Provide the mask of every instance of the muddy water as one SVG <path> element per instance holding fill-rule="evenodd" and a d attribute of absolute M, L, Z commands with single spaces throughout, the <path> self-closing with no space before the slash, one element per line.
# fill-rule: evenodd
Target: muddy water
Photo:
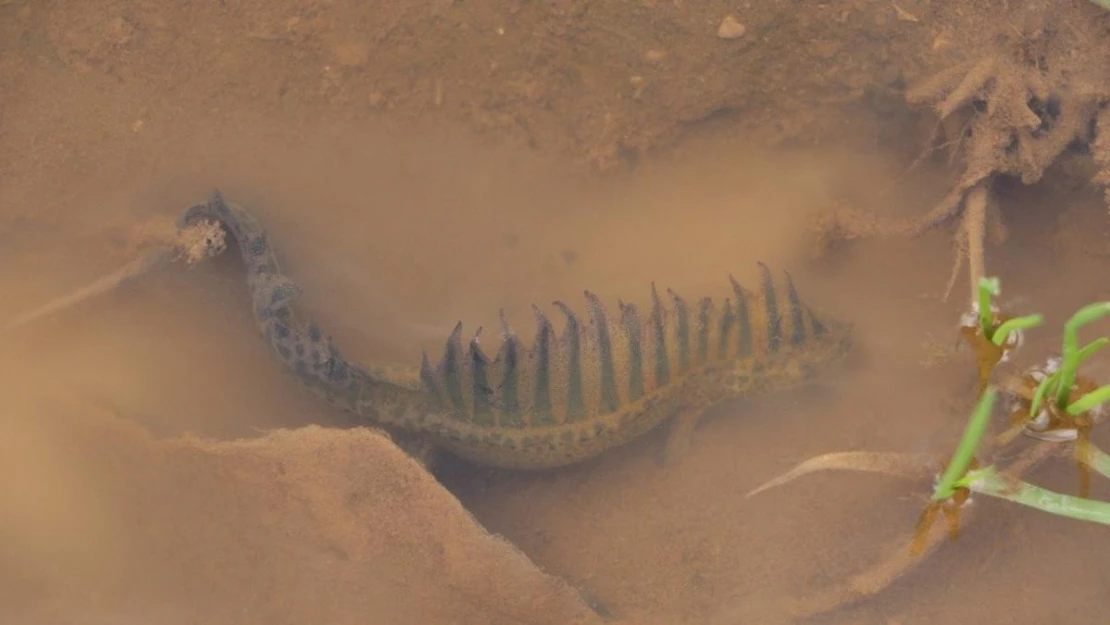
<path fill-rule="evenodd" d="M 728 273 L 751 284 L 756 260 L 791 269 L 803 297 L 857 324 L 865 359 L 854 367 L 832 372 L 812 389 L 720 407 L 700 429 L 683 464 L 663 471 L 654 462 L 661 439 L 655 434 L 585 465 L 541 475 L 499 474 L 454 467 L 442 479 L 486 527 L 507 537 L 545 570 L 587 590 L 621 618 L 647 623 L 722 623 L 738 604 L 771 616 L 784 594 L 798 595 L 865 568 L 887 544 L 909 535 L 926 493 L 909 485 L 870 476 L 821 475 L 747 501 L 742 493 L 810 455 L 851 448 L 946 452 L 960 433 L 969 363 L 927 361 L 954 338 L 954 323 L 965 302 L 939 300 L 951 261 L 950 239 L 939 233 L 913 241 L 863 243 L 816 266 L 805 265 L 803 232 L 815 208 L 842 196 L 889 214 L 914 210 L 945 191 L 943 177 L 912 177 L 896 192 L 878 192 L 903 166 L 901 157 L 852 149 L 754 154 L 737 142 L 698 138 L 627 173 L 599 181 L 515 146 L 493 146 L 452 127 L 372 127 L 323 122 L 284 131 L 241 119 L 226 127 L 186 128 L 117 152 L 96 179 L 55 180 L 56 192 L 35 188 L 36 211 L 3 227 L 1 319 L 7 320 L 93 279 L 125 261 L 131 224 L 177 212 L 217 186 L 261 215 L 292 276 L 306 288 L 302 302 L 355 360 L 417 363 L 421 347 L 434 353 L 455 321 L 493 329 L 502 306 L 523 336 L 532 329 L 531 304 L 563 299 L 578 306 L 585 287 L 607 300 L 645 301 L 651 281 L 690 295 L 726 295 Z M 165 436 L 192 431 L 215 437 L 254 436 L 258 428 L 344 422 L 301 392 L 268 355 L 252 328 L 242 278 L 233 259 L 225 257 L 192 269 L 174 268 L 7 337 L 0 367 L 13 385 L 8 417 L 19 432 L 17 408 L 66 394 L 103 404 Z M 960 539 L 879 599 L 827 618 L 829 623 L 1036 622 L 1063 609 L 1072 623 L 1093 621 L 1109 567 L 1096 549 L 1101 529 L 982 501 L 986 513 Z M 1077 253 L 1057 254 L 1044 245 L 1056 217 L 1048 190 L 1008 196 L 1015 213 L 1010 241 L 987 260 L 1004 281 L 1006 296 L 1045 313 L 1053 327 L 1080 304 L 1105 295 L 1106 262 Z M 48 544 L 53 533 L 97 510 L 64 480 L 97 466 L 73 466 L 48 438 L 26 435 L 4 469 L 21 494 L 7 505 L 9 540 Z M 1075 477 L 1070 466 L 1039 472 L 1038 483 L 1066 489 Z M 38 497 L 26 470 L 57 470 L 45 483 L 62 497 Z M 1102 211 L 1095 196 L 1071 195 L 1067 211 Z M 77 565 L 93 570 L 114 552 L 90 547 Z M 1052 341 L 1032 340 L 1028 354 L 1044 354 Z"/>

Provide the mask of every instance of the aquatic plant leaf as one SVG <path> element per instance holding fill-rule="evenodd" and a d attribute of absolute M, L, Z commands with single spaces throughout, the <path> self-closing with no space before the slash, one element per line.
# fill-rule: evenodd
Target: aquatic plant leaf
<path fill-rule="evenodd" d="M 1073 496 L 1052 491 L 1021 481 L 1015 483 L 1004 478 L 992 466 L 969 473 L 963 482 L 973 492 L 1010 501 L 1059 516 L 1110 525 L 1110 503 Z"/>
<path fill-rule="evenodd" d="M 997 392 L 994 388 L 989 388 L 981 397 L 960 441 L 956 450 L 937 484 L 932 497 L 933 501 L 943 500 L 952 497 L 955 490 L 955 484 L 967 471 L 973 461 L 975 453 L 986 430 Z"/>

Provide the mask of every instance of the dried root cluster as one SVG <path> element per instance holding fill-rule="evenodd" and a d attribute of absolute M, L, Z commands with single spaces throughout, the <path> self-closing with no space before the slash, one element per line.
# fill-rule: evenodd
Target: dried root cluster
<path fill-rule="evenodd" d="M 1104 172 L 1095 181 L 1110 185 L 1110 55 L 1110 39 L 1091 21 L 1068 20 L 1066 26 L 1051 26 L 1043 14 L 1019 27 L 1011 23 L 1002 24 L 993 46 L 982 56 L 958 63 L 912 86 L 905 95 L 909 105 L 930 107 L 939 118 L 927 150 L 947 149 L 950 162 L 963 170 L 950 192 L 922 216 L 907 221 L 884 223 L 856 215 L 838 214 L 821 226 L 824 240 L 877 236 L 917 236 L 953 219 L 959 219 L 956 235 L 956 262 L 944 297 L 949 294 L 966 261 L 969 265 L 972 299 L 978 279 L 985 274 L 985 239 L 1001 243 L 1007 234 L 991 189 L 997 175 L 1018 178 L 1025 184 L 1035 184 L 1061 155 L 1068 149 L 1090 150 Z M 1095 7 L 1092 18 L 1101 16 Z"/>

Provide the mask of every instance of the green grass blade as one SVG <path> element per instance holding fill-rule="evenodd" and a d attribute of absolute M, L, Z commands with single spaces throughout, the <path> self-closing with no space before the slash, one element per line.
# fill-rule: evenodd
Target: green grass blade
<path fill-rule="evenodd" d="M 961 485 L 966 486 L 976 493 L 1003 499 L 1056 515 L 1074 519 L 1110 525 L 1110 503 L 1062 494 L 1023 482 L 1018 482 L 1016 488 L 1000 476 L 993 466 L 967 474 Z"/>
<path fill-rule="evenodd" d="M 1010 333 L 1015 331 L 1029 329 L 1043 324 L 1044 318 L 1042 314 L 1034 314 L 1018 318 L 1011 319 L 1003 323 L 995 330 L 994 335 L 991 339 L 995 345 L 1000 346 L 1004 344 Z"/>
<path fill-rule="evenodd" d="M 1030 418 L 1034 418 L 1039 411 L 1046 395 L 1050 392 L 1052 385 L 1056 383 L 1060 376 L 1060 370 L 1057 371 L 1045 377 L 1040 383 L 1036 389 L 1031 403 Z"/>
<path fill-rule="evenodd" d="M 1078 331 L 1080 327 L 1110 314 L 1110 302 L 1101 302 L 1085 306 L 1075 313 L 1065 324 L 1063 350 L 1063 359 L 1060 382 L 1056 390 L 1056 397 L 1057 405 L 1061 408 L 1066 408 L 1071 388 L 1074 384 L 1077 373 L 1079 360 Z"/>
<path fill-rule="evenodd" d="M 1108 344 L 1110 344 L 1110 338 L 1105 337 L 1101 337 L 1080 349 L 1076 356 L 1077 363 L 1080 363 Z"/>
<path fill-rule="evenodd" d="M 1060 370 L 1047 377 L 1038 385 L 1031 403 L 1030 418 L 1035 417 L 1037 413 L 1040 409 L 1045 395 L 1051 391 L 1052 385 L 1059 381 L 1060 374 Z M 1108 344 L 1110 344 L 1110 339 L 1104 337 L 1100 337 L 1078 351 L 1075 358 L 1077 364 L 1080 363 Z M 1067 410 L 1071 411 L 1073 407 L 1069 406 Z"/>
<path fill-rule="evenodd" d="M 994 329 L 992 326 L 992 313 L 991 300 L 992 296 L 998 296 L 1000 292 L 1000 283 L 997 277 L 980 277 L 978 285 L 978 297 L 979 317 L 980 325 L 985 337 L 989 340 L 993 337 Z"/>
<path fill-rule="evenodd" d="M 1103 386 L 1085 395 L 1067 407 L 1067 413 L 1073 416 L 1079 415 L 1092 409 L 1110 400 L 1110 386 Z"/>
<path fill-rule="evenodd" d="M 988 388 L 981 397 L 953 456 L 936 487 L 932 499 L 936 501 L 947 499 L 953 495 L 957 482 L 967 471 L 987 427 L 997 392 L 995 388 Z"/>

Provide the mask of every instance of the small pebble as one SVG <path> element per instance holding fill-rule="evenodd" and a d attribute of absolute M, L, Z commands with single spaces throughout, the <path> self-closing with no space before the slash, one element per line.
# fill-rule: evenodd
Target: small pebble
<path fill-rule="evenodd" d="M 644 60 L 650 63 L 657 63 L 663 60 L 666 56 L 666 51 L 660 48 L 653 48 L 646 51 L 643 56 Z"/>
<path fill-rule="evenodd" d="M 717 30 L 717 37 L 723 39 L 731 40 L 740 38 L 746 33 L 746 27 L 734 16 L 730 14 L 724 17 Z"/>

